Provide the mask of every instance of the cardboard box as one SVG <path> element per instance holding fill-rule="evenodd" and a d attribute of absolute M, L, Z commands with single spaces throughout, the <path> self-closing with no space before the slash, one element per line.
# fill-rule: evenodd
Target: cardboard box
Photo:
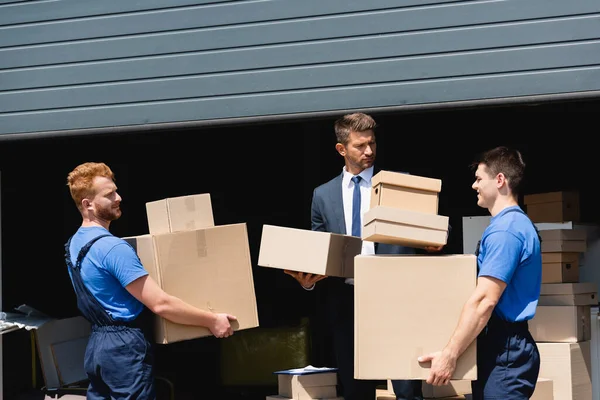
<path fill-rule="evenodd" d="M 538 306 L 534 318 L 529 321 L 529 329 L 533 337 L 536 342 L 574 343 L 591 340 L 591 312 L 589 304 L 588 306 Z"/>
<path fill-rule="evenodd" d="M 554 387 L 552 379 L 542 378 L 538 378 L 534 392 L 530 400 L 554 400 Z"/>
<path fill-rule="evenodd" d="M 541 230 L 540 235 L 542 239 L 541 248 L 542 253 L 559 252 L 585 252 L 587 248 L 586 244 L 587 232 L 583 230 L 561 229 L 554 229 L 552 230 Z"/>
<path fill-rule="evenodd" d="M 591 352 L 590 341 L 576 343 L 537 343 L 540 355 L 540 367 L 539 378 L 549 379 L 553 381 L 553 389 L 554 399 L 563 400 L 587 400 L 592 399 L 591 366 Z"/>
<path fill-rule="evenodd" d="M 278 394 L 286 398 L 298 400 L 304 400 L 330 398 L 335 398 L 337 395 L 337 372 L 331 372 L 329 373 L 322 373 L 303 375 L 278 374 Z"/>
<path fill-rule="evenodd" d="M 580 214 L 579 193 L 576 191 L 561 191 L 524 195 L 524 202 L 526 209 L 526 213 L 533 222 L 564 222 L 568 221 L 579 222 Z"/>
<path fill-rule="evenodd" d="M 475 255 L 376 255 L 372 256 L 360 255 L 355 257 L 355 379 L 407 379 L 426 380 L 429 374 L 430 363 L 418 363 L 418 356 L 442 350 L 454 332 L 464 305 L 476 287 L 477 264 Z M 452 379 L 459 380 L 473 380 L 477 379 L 476 356 L 476 341 L 474 341 L 458 360 L 457 367 Z M 381 328 L 383 320 L 385 327 Z"/>
<path fill-rule="evenodd" d="M 448 385 L 440 386 L 429 385 L 426 381 L 422 381 L 422 391 L 424 399 L 443 399 L 452 398 L 456 396 L 461 396 L 472 393 L 471 382 L 470 380 L 451 380 Z M 394 395 L 393 385 L 391 380 L 387 380 L 387 391 Z"/>
<path fill-rule="evenodd" d="M 225 312 L 236 316 L 238 320 L 232 323 L 235 330 L 253 328 L 259 325 L 246 223 L 217 226 L 205 229 L 156 235 L 145 235 L 123 238 L 133 246 L 149 274 L 163 290 L 200 309 L 216 312 Z M 207 328 L 177 324 L 156 315 L 155 341 L 164 344 L 213 335 Z"/>
<path fill-rule="evenodd" d="M 594 282 L 580 282 L 578 283 L 558 283 L 542 284 L 541 289 L 538 306 L 576 306 L 597 305 L 597 284 Z"/>
<path fill-rule="evenodd" d="M 362 239 L 368 241 L 419 248 L 423 248 L 429 246 L 443 246 L 447 242 L 449 218 L 445 216 L 441 216 L 433 214 L 411 211 L 391 207 L 377 206 L 364 213 L 363 220 Z"/>
<path fill-rule="evenodd" d="M 193 230 L 206 228 L 215 226 L 214 222 L 210 194 L 198 194 L 194 195 L 184 196 L 163 199 L 146 203 L 147 218 L 149 229 L 149 233 L 154 235 L 168 233 Z"/>
<path fill-rule="evenodd" d="M 437 179 L 389 171 L 381 171 L 372 177 L 372 189 L 370 207 L 382 206 L 405 209 L 406 210 L 433 214 L 437 214 L 438 210 L 438 196 L 441 189 L 441 180 Z"/>
<path fill-rule="evenodd" d="M 567 252 L 557 252 L 555 253 L 542 253 L 542 283 L 575 283 L 579 282 L 579 253 Z"/>
<path fill-rule="evenodd" d="M 258 266 L 304 272 L 322 275 L 353 278 L 354 274 L 354 257 L 362 252 L 362 242 L 360 238 L 347 235 L 269 225 L 264 224 L 259 252 Z"/>

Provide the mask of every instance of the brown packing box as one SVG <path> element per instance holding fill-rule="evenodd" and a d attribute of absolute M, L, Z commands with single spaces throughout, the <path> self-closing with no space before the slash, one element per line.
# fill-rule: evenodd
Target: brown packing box
<path fill-rule="evenodd" d="M 563 229 L 556 229 L 554 230 L 541 230 L 540 235 L 542 239 L 541 248 L 542 253 L 557 252 L 585 252 L 587 248 L 586 238 L 587 233 L 583 230 Z"/>
<path fill-rule="evenodd" d="M 399 245 L 411 247 L 422 248 L 429 246 L 443 246 L 447 242 L 449 218 L 445 216 L 382 206 L 376 206 L 365 213 L 363 220 L 362 239 L 368 241 Z"/>
<path fill-rule="evenodd" d="M 563 342 L 570 343 L 586 341 L 591 339 L 590 306 L 538 306 L 534 318 L 529 321 L 529 329 L 536 342 L 555 342 L 559 343 Z"/>
<path fill-rule="evenodd" d="M 406 209 L 406 210 L 433 214 L 437 214 L 438 210 L 438 196 L 441 189 L 441 180 L 437 179 L 389 171 L 381 171 L 372 177 L 372 190 L 370 208 L 378 206 L 382 206 Z"/>
<path fill-rule="evenodd" d="M 555 253 L 542 253 L 542 283 L 575 283 L 579 282 L 579 257 L 580 253 L 572 252 L 559 252 Z"/>
<path fill-rule="evenodd" d="M 246 329 L 259 326 L 246 224 L 242 223 L 214 227 L 198 230 L 155 235 L 145 235 L 123 238 L 133 246 L 149 274 L 163 290 L 198 308 L 215 312 L 225 312 L 236 316 L 238 320 L 232 323 L 235 330 Z M 156 315 L 155 342 L 164 344 L 213 335 L 207 328 L 177 324 Z"/>
<path fill-rule="evenodd" d="M 471 382 L 470 380 L 451 380 L 448 385 L 436 386 L 429 384 L 425 381 L 422 381 L 422 390 L 423 398 L 428 399 L 440 399 L 451 398 L 454 396 L 460 396 L 472 393 Z M 387 391 L 394 394 L 393 386 L 391 380 L 387 380 Z"/>
<path fill-rule="evenodd" d="M 210 194 L 197 194 L 163 199 L 146 203 L 147 218 L 149 229 L 149 233 L 153 235 L 158 234 L 168 233 L 201 229 L 215 226 L 214 222 Z"/>
<path fill-rule="evenodd" d="M 578 283 L 545 283 L 541 285 L 541 289 L 538 306 L 576 306 L 597 305 L 597 284 L 594 282 L 580 282 Z"/>
<path fill-rule="evenodd" d="M 429 373 L 430 363 L 418 363 L 418 356 L 442 350 L 456 328 L 463 306 L 476 287 L 476 257 L 472 255 L 360 255 L 355 257 L 355 379 L 409 379 L 426 380 Z M 476 357 L 476 342 L 474 341 L 459 359 L 453 379 L 473 380 L 477 378 Z M 382 322 L 385 321 L 385 329 L 377 329 Z"/>
<path fill-rule="evenodd" d="M 560 191 L 525 195 L 524 198 L 524 203 L 526 207 L 526 213 L 533 222 L 567 222 L 565 221 L 579 222 L 580 217 L 579 200 L 579 193 L 576 191 Z"/>
<path fill-rule="evenodd" d="M 337 372 L 330 372 L 328 373 L 322 373 L 302 375 L 298 375 L 278 374 L 278 394 L 286 398 L 290 398 L 299 400 L 310 399 L 335 398 L 337 395 Z"/>
<path fill-rule="evenodd" d="M 554 400 L 554 385 L 552 379 L 542 378 L 538 378 L 534 392 L 530 400 Z"/>
<path fill-rule="evenodd" d="M 318 274 L 322 275 L 353 278 L 354 274 L 354 257 L 362 252 L 362 240 L 357 237 L 332 233 L 268 225 L 263 225 L 258 261 L 258 266 Z"/>
<path fill-rule="evenodd" d="M 576 343 L 537 343 L 540 355 L 540 365 L 539 378 L 550 379 L 553 381 L 553 385 L 554 399 L 561 400 L 588 400 L 592 399 L 591 366 L 591 352 L 590 341 Z"/>

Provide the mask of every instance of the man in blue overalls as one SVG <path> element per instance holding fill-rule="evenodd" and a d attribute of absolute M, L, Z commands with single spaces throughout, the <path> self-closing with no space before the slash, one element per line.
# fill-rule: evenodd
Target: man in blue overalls
<path fill-rule="evenodd" d="M 65 259 L 76 295 L 79 309 L 92 326 L 92 332 L 86 350 L 84 365 L 89 381 L 87 399 L 155 399 L 152 341 L 152 312 L 176 323 L 207 327 L 217 338 L 227 337 L 233 334 L 230 321 L 235 320 L 235 316 L 214 313 L 198 309 L 163 291 L 147 273 L 133 248 L 125 241 L 109 233 L 109 224 L 121 216 L 120 204 L 122 199 L 117 192 L 113 171 L 103 163 L 83 163 L 68 174 L 68 187 L 83 220 L 82 224 L 65 246 Z"/>
<path fill-rule="evenodd" d="M 536 228 L 518 205 L 518 195 L 525 167 L 521 154 L 515 150 L 504 147 L 498 147 L 484 153 L 476 162 L 475 181 L 472 186 L 478 195 L 478 205 L 489 210 L 492 219 L 483 234 L 476 251 L 478 266 L 478 279 L 476 288 L 464 307 L 456 329 L 445 348 L 440 352 L 420 357 L 421 362 L 431 361 L 431 369 L 427 383 L 435 385 L 447 385 L 454 372 L 457 360 L 473 340 L 477 339 L 477 360 L 478 380 L 472 382 L 473 400 L 520 400 L 529 399 L 534 392 L 540 367 L 540 359 L 538 349 L 528 329 L 528 322 L 535 314 L 541 287 L 541 242 Z"/>

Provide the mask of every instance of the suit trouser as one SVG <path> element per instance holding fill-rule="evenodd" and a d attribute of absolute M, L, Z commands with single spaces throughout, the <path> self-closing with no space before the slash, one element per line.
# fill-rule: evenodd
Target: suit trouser
<path fill-rule="evenodd" d="M 376 396 L 376 388 L 378 381 L 354 379 L 354 285 L 345 284 L 343 280 L 333 278 L 329 283 L 327 295 L 327 309 L 332 335 L 334 348 L 342 394 L 345 400 L 374 400 Z M 395 393 L 398 399 L 407 400 L 421 400 L 421 380 L 416 381 L 393 381 Z"/>

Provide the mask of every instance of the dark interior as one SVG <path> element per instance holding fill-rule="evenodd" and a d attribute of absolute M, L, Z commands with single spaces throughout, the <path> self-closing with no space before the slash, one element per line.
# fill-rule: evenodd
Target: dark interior
<path fill-rule="evenodd" d="M 116 236 L 129 236 L 147 233 L 145 206 L 146 201 L 197 193 L 211 193 L 215 224 L 247 222 L 261 328 L 295 324 L 302 317 L 311 317 L 315 306 L 295 281 L 281 271 L 256 266 L 262 225 L 267 224 L 310 229 L 310 204 L 313 189 L 341 172 L 343 161 L 334 148 L 333 118 L 307 119 L 303 120 L 179 130 L 103 134 L 0 141 L 2 236 L 2 310 L 9 311 L 24 303 L 59 319 L 78 315 L 74 294 L 63 260 L 63 244 L 82 222 L 66 188 L 66 176 L 77 164 L 88 161 L 104 161 L 114 170 L 122 201 L 122 218 L 110 226 Z M 477 207 L 470 164 L 477 153 L 498 145 L 509 145 L 521 150 L 528 167 L 523 194 L 577 189 L 580 193 L 581 221 L 598 223 L 600 219 L 595 197 L 595 176 L 598 154 L 594 144 L 595 120 L 600 100 L 488 108 L 418 112 L 372 113 L 379 125 L 377 132 L 378 152 L 376 165 L 380 168 L 442 179 L 439 214 L 449 216 L 453 230 L 444 253 L 462 253 L 462 216 L 487 215 L 487 210 Z M 173 374 L 179 398 L 219 398 L 218 344 L 216 339 L 206 338 L 164 347 L 157 368 Z M 3 335 L 4 394 L 8 400 L 31 388 L 31 350 L 29 334 L 23 330 Z M 37 387 L 42 386 L 41 373 L 37 370 Z"/>

